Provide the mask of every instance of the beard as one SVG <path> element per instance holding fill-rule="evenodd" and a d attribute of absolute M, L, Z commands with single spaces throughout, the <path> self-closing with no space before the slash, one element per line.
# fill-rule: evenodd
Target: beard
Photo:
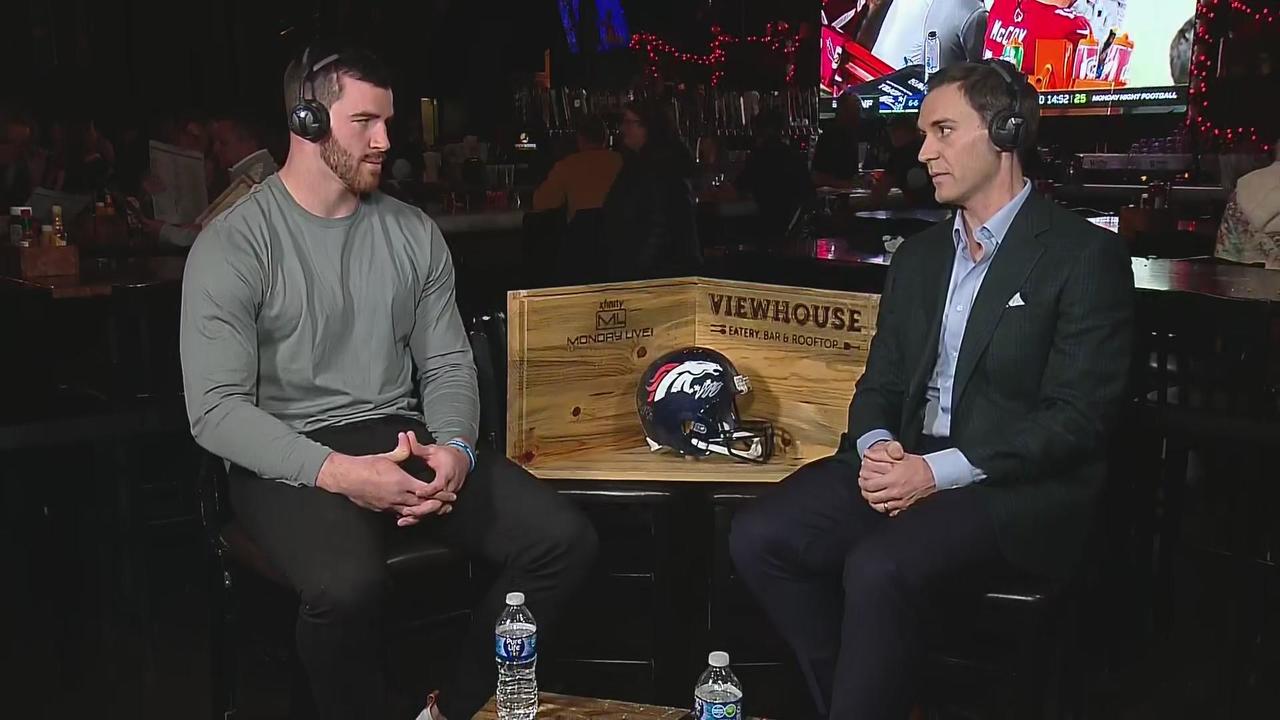
<path fill-rule="evenodd" d="M 378 189 L 381 165 L 369 165 L 362 161 L 381 163 L 383 158 L 381 154 L 358 157 L 344 148 L 331 134 L 320 142 L 321 158 L 329 168 L 352 193 L 362 195 Z"/>

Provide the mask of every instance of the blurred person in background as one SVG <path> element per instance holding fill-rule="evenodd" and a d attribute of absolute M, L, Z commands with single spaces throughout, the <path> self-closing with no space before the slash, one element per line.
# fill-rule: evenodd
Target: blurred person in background
<path fill-rule="evenodd" d="M 694 172 L 694 159 L 679 137 L 668 107 L 661 101 L 630 102 L 625 108 L 621 122 L 623 145 L 623 164 L 604 203 L 601 255 L 606 258 L 605 276 L 610 280 L 646 279 L 694 274 L 701 268 L 702 260 L 696 222 L 696 203 L 691 182 Z"/>
<path fill-rule="evenodd" d="M 1239 179 L 1230 197 L 1222 218 L 1215 247 L 1215 257 L 1231 261 L 1251 264 L 1262 263 L 1269 269 L 1280 269 L 1280 137 L 1273 146 L 1274 160 L 1270 165 L 1247 174 Z"/>
<path fill-rule="evenodd" d="M 48 163 L 48 153 L 37 145 L 36 141 L 35 124 L 28 112 L 15 112 L 10 115 L 0 128 L 5 133 L 0 139 L 0 205 L 7 208 L 16 205 L 25 205 L 33 189 L 42 185 Z"/>
<path fill-rule="evenodd" d="M 909 204 L 916 207 L 937 207 L 935 192 L 926 166 L 919 159 L 918 155 L 923 143 L 923 137 L 911 116 L 899 115 L 889 120 L 887 128 L 887 151 L 885 155 L 885 172 L 873 186 L 873 197 L 882 202 L 892 188 L 896 188 L 902 191 Z"/>
<path fill-rule="evenodd" d="M 739 191 L 750 195 L 758 205 L 761 221 L 761 229 L 767 243 L 780 241 L 800 207 L 814 195 L 803 153 L 789 144 L 783 136 L 785 121 L 781 113 L 773 109 L 764 109 L 754 119 L 756 143 L 735 184 Z"/>
<path fill-rule="evenodd" d="M 243 178 L 256 185 L 279 170 L 278 165 L 274 158 L 263 146 L 260 134 L 250 121 L 230 115 L 215 117 L 208 127 L 209 131 L 210 157 L 215 161 L 216 167 L 227 174 L 230 185 Z M 175 225 L 152 219 L 143 219 L 144 230 L 164 243 L 178 247 L 191 247 L 202 228 L 199 224 Z M 204 139 L 194 133 L 181 131 L 179 136 L 194 144 Z"/>
<path fill-rule="evenodd" d="M 93 119 L 81 118 L 62 123 L 56 123 L 50 134 L 55 146 L 53 157 L 55 167 L 47 177 L 52 181 L 50 189 L 71 193 L 87 194 L 103 192 L 112 176 L 115 155 L 112 143 L 100 134 Z"/>
<path fill-rule="evenodd" d="M 622 155 L 608 148 L 608 128 L 600 117 L 593 115 L 581 119 L 576 132 L 577 151 L 556 162 L 547 177 L 537 188 L 533 196 L 533 211 L 543 211 L 567 206 L 567 219 L 571 221 L 579 210 L 601 208 L 623 164 Z"/>
<path fill-rule="evenodd" d="M 856 188 L 859 170 L 858 145 L 864 139 L 861 124 L 861 104 L 856 94 L 844 94 L 838 99 L 837 114 L 834 120 L 819 136 L 812 162 L 812 183 L 817 187 Z"/>

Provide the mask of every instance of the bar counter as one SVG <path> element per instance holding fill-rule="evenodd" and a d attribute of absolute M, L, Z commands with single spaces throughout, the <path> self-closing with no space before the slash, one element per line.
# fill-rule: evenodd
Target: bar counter
<path fill-rule="evenodd" d="M 489 209 L 461 212 L 428 212 L 429 216 L 434 220 L 446 237 L 467 234 L 521 232 L 526 211 L 518 209 Z M 723 218 L 738 218 L 754 216 L 759 211 L 754 200 L 743 198 L 736 198 L 725 201 L 700 201 L 700 205 L 713 202 L 717 205 L 716 214 Z"/>

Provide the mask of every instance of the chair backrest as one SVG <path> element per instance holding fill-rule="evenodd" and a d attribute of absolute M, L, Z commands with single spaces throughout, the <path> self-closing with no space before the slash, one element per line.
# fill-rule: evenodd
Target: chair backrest
<path fill-rule="evenodd" d="M 181 285 L 175 281 L 135 285 L 121 284 L 114 287 L 110 296 L 111 310 L 110 325 L 114 390 L 126 396 L 173 396 L 182 393 L 181 364 L 179 354 L 179 313 Z"/>
<path fill-rule="evenodd" d="M 1134 391 L 1139 402 L 1157 406 L 1175 406 L 1186 409 L 1250 418 L 1275 415 L 1276 406 L 1269 380 L 1271 336 L 1270 309 L 1268 303 L 1220 298 L 1196 293 L 1140 292 L 1136 298 L 1135 314 Z"/>
<path fill-rule="evenodd" d="M 498 311 L 491 314 L 482 316 L 481 320 L 488 336 L 496 384 L 494 397 L 500 410 L 496 431 L 500 447 L 505 447 L 505 424 L 507 403 L 508 349 L 507 319 L 504 311 Z"/>
<path fill-rule="evenodd" d="M 476 369 L 480 411 L 480 436 L 477 441 L 486 446 L 489 451 L 505 452 L 505 446 L 497 443 L 497 428 L 500 424 L 505 426 L 505 414 L 500 411 L 497 401 L 498 388 L 496 379 L 491 344 L 481 322 L 473 321 L 469 336 Z"/>
<path fill-rule="evenodd" d="M 555 265 L 562 252 L 561 247 L 566 228 L 564 208 L 558 208 L 553 210 L 525 212 L 522 221 L 522 255 L 529 282 L 540 282 L 556 277 L 557 270 Z"/>
<path fill-rule="evenodd" d="M 562 241 L 558 248 L 554 274 L 547 277 L 560 285 L 588 284 L 606 279 L 608 257 L 603 253 L 610 246 L 602 240 L 604 218 L 603 210 L 599 208 L 579 210 L 565 228 Z"/>
<path fill-rule="evenodd" d="M 202 528 L 207 540 L 214 545 L 221 543 L 221 532 L 232 520 L 227 469 L 225 461 L 211 453 L 204 453 L 197 476 L 196 489 Z"/>

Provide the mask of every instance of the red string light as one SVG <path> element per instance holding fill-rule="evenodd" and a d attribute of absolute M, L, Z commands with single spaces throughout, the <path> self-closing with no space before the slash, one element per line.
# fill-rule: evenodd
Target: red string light
<path fill-rule="evenodd" d="M 630 46 L 632 50 L 643 52 L 647 55 L 649 75 L 655 79 L 660 77 L 658 67 L 663 58 L 670 58 L 682 63 L 701 65 L 712 69 L 710 81 L 713 86 L 718 85 L 724 75 L 723 67 L 726 60 L 726 47 L 739 43 L 750 43 L 760 45 L 775 53 L 783 53 L 788 66 L 786 81 L 791 83 L 795 74 L 794 54 L 798 37 L 794 34 L 788 34 L 789 26 L 786 22 L 767 23 L 764 34 L 738 37 L 725 33 L 717 25 L 710 28 L 713 35 L 707 54 L 700 54 L 679 50 L 656 34 L 642 32 L 633 34 Z"/>
<path fill-rule="evenodd" d="M 1239 0 L 1231 0 L 1230 4 L 1232 9 L 1244 13 L 1253 17 L 1255 21 L 1265 21 L 1269 23 L 1275 21 L 1278 15 L 1269 7 L 1264 7 L 1258 10 L 1251 8 L 1243 2 Z"/>
<path fill-rule="evenodd" d="M 1190 106 L 1186 121 L 1187 126 L 1193 126 L 1203 137 L 1223 138 L 1227 144 L 1243 140 L 1246 135 L 1254 142 L 1258 137 L 1258 127 L 1221 128 L 1217 126 L 1206 115 L 1206 110 L 1211 106 L 1207 97 L 1209 76 L 1216 62 L 1212 58 L 1214 54 L 1212 45 L 1219 39 L 1209 28 L 1224 0 L 1198 0 L 1197 7 L 1199 20 L 1195 27 L 1188 93 L 1191 98 L 1200 97 L 1199 102 Z M 1255 9 L 1240 0 L 1225 0 L 1230 9 L 1249 16 L 1256 22 L 1274 23 L 1280 15 L 1269 7 Z M 1262 144 L 1263 151 L 1271 150 L 1268 144 Z"/>

